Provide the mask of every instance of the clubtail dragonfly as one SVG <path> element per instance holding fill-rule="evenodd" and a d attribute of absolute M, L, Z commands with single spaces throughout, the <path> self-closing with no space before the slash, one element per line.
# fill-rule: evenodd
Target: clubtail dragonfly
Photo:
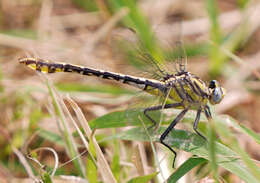
<path fill-rule="evenodd" d="M 105 79 L 112 80 L 127 84 L 142 90 L 152 95 L 163 97 L 168 99 L 172 102 L 161 105 L 153 106 L 144 109 L 144 114 L 155 126 L 156 122 L 148 113 L 148 112 L 171 108 L 176 108 L 182 110 L 160 136 L 160 143 L 167 147 L 174 155 L 173 166 L 177 155 L 175 151 L 165 142 L 165 138 L 176 125 L 177 123 L 181 121 L 189 110 L 196 110 L 197 112 L 193 125 L 193 128 L 196 133 L 203 138 L 206 139 L 197 129 L 201 113 L 204 113 L 207 119 L 211 121 L 211 113 L 208 104 L 214 105 L 220 103 L 225 94 L 225 89 L 221 87 L 217 80 L 210 81 L 208 87 L 200 78 L 186 70 L 186 64 L 183 60 L 177 62 L 176 73 L 173 74 L 160 70 L 163 77 L 158 80 L 139 77 L 117 73 L 81 66 L 64 63 L 56 62 L 35 58 L 26 58 L 28 57 L 19 59 L 20 64 L 24 64 L 32 69 L 45 73 L 68 72 L 78 73 L 79 74 L 89 76 L 94 76 Z"/>

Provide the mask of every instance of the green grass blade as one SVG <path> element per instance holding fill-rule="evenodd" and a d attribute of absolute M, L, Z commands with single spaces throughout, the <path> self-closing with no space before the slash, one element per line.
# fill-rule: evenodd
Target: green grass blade
<path fill-rule="evenodd" d="M 228 117 L 228 118 L 232 125 L 233 126 L 238 130 L 246 134 L 252 138 L 253 140 L 259 144 L 260 144 L 260 135 L 256 133 L 242 124 L 238 124 L 235 120 L 230 117 Z"/>
<path fill-rule="evenodd" d="M 158 173 L 159 172 L 155 172 L 153 173 L 148 175 L 136 177 L 128 181 L 127 183 L 147 183 L 154 178 L 155 178 Z"/>
<path fill-rule="evenodd" d="M 117 87 L 110 86 L 106 85 L 102 85 L 102 87 L 101 88 L 99 84 L 98 86 L 85 85 L 77 83 L 60 83 L 55 85 L 60 91 L 69 92 L 87 92 L 102 93 L 106 93 L 114 95 L 127 94 L 134 94 L 134 92 L 124 89 Z"/>
<path fill-rule="evenodd" d="M 111 169 L 118 183 L 119 181 L 120 183 L 120 171 L 121 173 L 120 169 L 121 171 L 120 160 L 120 145 L 118 139 L 114 139 L 113 146 L 114 144 L 114 151 L 111 165 Z M 116 132 L 114 129 L 114 134 L 116 134 Z"/>
<path fill-rule="evenodd" d="M 235 141 L 232 146 L 234 150 L 238 153 L 245 164 L 249 170 L 252 174 L 253 175 L 259 180 L 260 180 L 260 170 L 259 168 L 249 156 L 239 145 L 237 141 Z"/>
<path fill-rule="evenodd" d="M 50 173 L 44 172 L 42 176 L 41 177 L 43 183 L 53 183 L 53 182 L 50 175 L 48 174 Z"/>
<path fill-rule="evenodd" d="M 251 137 L 259 144 L 260 144 L 260 135 L 259 135 L 250 129 L 245 126 L 241 124 L 240 125 L 240 126 L 243 131 L 243 132 L 247 134 Z"/>
<path fill-rule="evenodd" d="M 218 10 L 217 1 L 215 0 L 207 0 L 206 2 L 208 15 L 209 17 L 211 27 L 210 30 L 210 37 L 212 41 L 213 41 L 215 45 L 212 45 L 210 51 L 210 62 L 211 60 L 210 70 L 212 75 L 216 75 L 219 74 L 221 67 L 223 63 L 222 53 L 220 51 L 219 46 L 221 45 L 222 37 L 220 30 L 220 27 L 218 21 Z"/>
<path fill-rule="evenodd" d="M 219 183 L 218 169 L 216 149 L 216 134 L 214 126 L 214 122 L 213 120 L 209 122 L 208 133 L 209 140 L 208 144 L 209 148 L 209 160 L 211 161 L 209 161 L 212 173 L 216 183 Z"/>
<path fill-rule="evenodd" d="M 1 31 L 0 29 L 0 33 L 16 37 L 20 37 L 25 38 L 36 40 L 37 38 L 37 32 L 34 31 L 29 29 L 11 29 L 13 30 Z"/>
<path fill-rule="evenodd" d="M 114 11 L 118 11 L 122 8 L 127 7 L 130 11 L 128 15 L 123 19 L 123 24 L 133 29 L 136 33 L 142 44 L 147 51 L 149 53 L 159 62 L 163 62 L 163 55 L 161 50 L 159 46 L 158 45 L 150 26 L 147 19 L 143 16 L 137 5 L 138 4 L 134 1 L 116 0 L 108 0 L 109 4 L 113 12 Z"/>
<path fill-rule="evenodd" d="M 211 30 L 210 34 L 212 43 L 213 42 L 210 47 L 211 49 L 209 52 L 211 64 L 210 62 L 210 73 L 214 76 L 219 75 L 222 70 L 224 64 L 228 57 L 223 51 L 223 49 L 228 51 L 229 52 L 233 52 L 245 45 L 244 43 L 246 42 L 255 30 L 254 31 L 254 26 L 250 25 L 251 22 L 249 20 L 247 16 L 249 15 L 245 12 L 249 10 L 244 11 L 241 12 L 242 16 L 241 15 L 242 18 L 240 23 L 230 34 L 225 36 L 225 37 L 221 35 L 220 27 L 218 23 L 217 17 L 218 13 L 217 6 L 217 1 L 215 0 L 207 0 L 207 7 L 208 13 L 210 20 L 211 26 Z M 244 3 L 247 4 L 247 2 Z"/>
<path fill-rule="evenodd" d="M 72 4 L 73 3 L 87 11 L 91 12 L 93 11 L 97 11 L 98 9 L 96 2 L 97 1 L 89 0 L 72 0 Z"/>
<path fill-rule="evenodd" d="M 95 147 L 92 140 L 93 139 L 88 139 L 90 140 L 89 143 L 89 153 L 87 158 L 86 167 L 86 174 L 89 182 L 92 183 L 98 183 L 98 175 L 96 163 L 92 161 L 94 160 L 92 158 L 93 156 L 95 159 L 96 155 Z M 92 155 L 92 157 L 91 156 L 89 155 Z"/>
<path fill-rule="evenodd" d="M 207 160 L 203 158 L 191 157 L 193 158 L 190 158 L 181 165 L 168 179 L 168 183 L 175 183 L 182 177 L 195 167 L 206 162 L 207 162 Z"/>

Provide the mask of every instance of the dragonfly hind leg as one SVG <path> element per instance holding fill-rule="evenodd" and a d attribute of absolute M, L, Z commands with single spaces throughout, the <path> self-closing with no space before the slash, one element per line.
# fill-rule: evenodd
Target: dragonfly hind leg
<path fill-rule="evenodd" d="M 177 154 L 176 151 L 175 151 L 166 143 L 164 141 L 166 137 L 176 125 L 176 124 L 182 120 L 184 116 L 187 112 L 190 109 L 186 108 L 188 109 L 184 109 L 181 113 L 180 112 L 177 116 L 173 121 L 167 128 L 160 137 L 160 143 L 167 147 L 170 151 L 174 153 L 173 168 L 174 166 Z"/>
<path fill-rule="evenodd" d="M 152 111 L 161 110 L 162 109 L 162 105 L 158 105 L 160 106 L 155 106 L 144 109 L 144 114 L 152 123 L 151 127 L 150 125 L 148 129 L 150 129 L 156 126 L 157 122 L 149 115 L 148 114 L 147 112 Z"/>
<path fill-rule="evenodd" d="M 182 103 L 175 103 L 171 104 L 168 104 L 155 106 L 144 109 L 144 115 L 153 123 L 149 128 L 149 129 L 154 127 L 154 125 L 155 127 L 157 123 L 147 112 L 159 110 L 170 108 L 174 108 L 182 106 Z"/>

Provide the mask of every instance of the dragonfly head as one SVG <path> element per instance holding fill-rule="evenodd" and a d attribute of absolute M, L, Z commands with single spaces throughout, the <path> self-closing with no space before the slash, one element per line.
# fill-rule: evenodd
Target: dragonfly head
<path fill-rule="evenodd" d="M 225 89 L 220 86 L 218 82 L 219 81 L 213 80 L 211 82 L 210 80 L 209 89 L 209 94 L 210 92 L 209 99 L 210 103 L 213 105 L 220 103 L 224 97 L 226 92 L 225 93 Z"/>

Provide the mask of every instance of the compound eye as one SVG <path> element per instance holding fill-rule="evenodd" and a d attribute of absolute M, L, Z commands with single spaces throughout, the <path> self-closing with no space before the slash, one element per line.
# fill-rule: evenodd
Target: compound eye
<path fill-rule="evenodd" d="M 217 87 L 217 81 L 215 80 L 211 80 L 209 84 L 209 88 L 213 89 Z"/>
<path fill-rule="evenodd" d="M 211 82 L 210 80 L 209 87 L 210 96 L 209 99 L 210 103 L 214 105 L 215 104 L 217 104 L 221 102 L 221 101 L 224 97 L 225 93 L 225 89 L 220 86 L 219 85 L 218 81 L 214 80 L 212 80 Z"/>
<path fill-rule="evenodd" d="M 221 87 L 216 87 L 218 88 L 213 89 L 210 100 L 211 104 L 216 104 L 220 103 L 224 96 L 224 92 L 222 91 Z"/>

